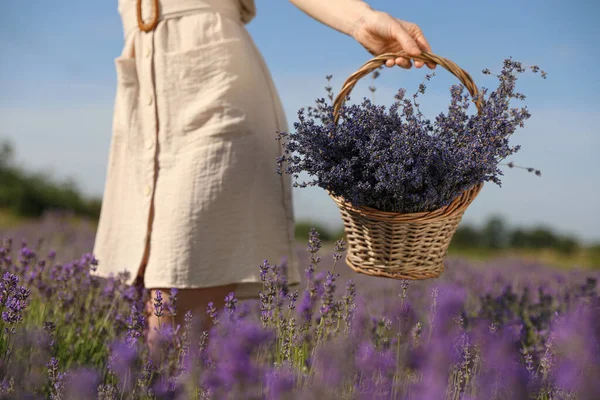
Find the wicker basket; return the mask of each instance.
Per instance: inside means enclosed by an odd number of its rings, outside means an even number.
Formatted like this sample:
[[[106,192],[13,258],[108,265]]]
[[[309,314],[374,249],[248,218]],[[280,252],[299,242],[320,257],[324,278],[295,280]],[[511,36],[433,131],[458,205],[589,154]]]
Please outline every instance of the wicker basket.
[[[444,259],[451,240],[467,208],[481,190],[482,185],[476,185],[459,196],[449,205],[431,212],[410,213],[406,214],[380,211],[369,207],[354,207],[344,200],[329,193],[339,208],[345,229],[348,246],[346,261],[349,267],[357,272],[369,275],[397,279],[419,280],[439,277],[444,269]],[[339,117],[339,111],[347,97],[358,80],[381,66],[390,58],[403,57],[434,63],[443,67],[452,73],[462,82],[473,97],[479,93],[469,74],[450,61],[430,53],[424,53],[417,57],[409,57],[404,52],[384,54],[370,60],[346,80],[340,92],[334,101],[334,117],[337,124]],[[481,102],[475,101],[477,108],[481,110]]]

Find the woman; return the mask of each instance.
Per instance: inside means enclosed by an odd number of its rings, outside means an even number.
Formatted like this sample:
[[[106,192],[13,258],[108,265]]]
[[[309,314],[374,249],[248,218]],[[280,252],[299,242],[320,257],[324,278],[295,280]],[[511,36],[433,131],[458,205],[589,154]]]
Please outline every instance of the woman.
[[[156,289],[163,292],[163,302],[168,302],[168,288],[178,288],[176,324],[181,322],[186,310],[203,311],[210,300],[220,307],[226,294],[234,291],[238,297],[256,296],[260,287],[259,266],[264,258],[275,264],[287,258],[289,284],[299,283],[299,272],[293,244],[293,220],[290,177],[275,174],[275,161],[281,150],[275,132],[288,130],[281,104],[267,67],[244,26],[255,16],[254,0],[141,0],[118,0],[126,39],[122,55],[115,60],[118,81],[106,183],[94,252],[99,262],[96,274],[103,276],[125,272],[130,274],[129,284],[141,280],[154,299]],[[360,0],[291,0],[293,4],[320,22],[353,37],[373,55],[402,50],[414,56],[430,49],[418,26],[372,9]],[[388,59],[387,66],[412,67],[408,58]],[[159,319],[149,312],[150,333]]]

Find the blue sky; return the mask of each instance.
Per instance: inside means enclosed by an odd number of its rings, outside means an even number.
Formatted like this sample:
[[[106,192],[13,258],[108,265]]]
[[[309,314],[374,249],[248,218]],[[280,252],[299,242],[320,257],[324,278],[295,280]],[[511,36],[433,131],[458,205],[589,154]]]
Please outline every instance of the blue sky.
[[[542,169],[542,178],[517,170],[507,170],[501,188],[489,183],[464,216],[466,221],[479,224],[492,214],[502,215],[513,225],[529,226],[543,224],[588,240],[600,240],[600,163],[596,157],[600,144],[600,80],[597,76],[600,30],[597,18],[600,13],[600,5],[592,0],[528,1],[377,1],[368,2],[375,8],[420,25],[435,53],[452,60],[469,72],[479,86],[495,88],[494,79],[480,74],[483,67],[499,72],[503,59],[510,56],[529,65],[537,64],[549,73],[545,81],[537,75],[524,74],[517,87],[528,96],[526,102],[532,114],[525,128],[516,132],[512,142],[522,144],[522,150],[511,159],[516,163]],[[58,178],[72,178],[89,195],[102,195],[110,135],[115,79],[113,59],[120,53],[123,41],[116,1],[30,0],[25,8],[21,3],[1,0],[0,22],[0,139],[8,138],[15,144],[19,162],[28,169],[48,171]],[[370,57],[354,40],[316,22],[286,1],[257,0],[258,15],[248,28],[269,66],[282,98],[291,127],[298,109],[324,94],[325,75],[333,74],[334,90],[338,90],[344,79]],[[297,219],[317,219],[332,227],[340,226],[338,210],[322,189],[297,189],[294,194]],[[377,82],[376,102],[389,104],[395,91],[402,86],[413,93],[426,72],[422,70],[405,71],[398,68],[385,70]],[[449,99],[448,87],[457,80],[439,67],[422,102],[426,116],[433,116],[444,109]],[[368,96],[366,80],[357,86],[353,98]]]

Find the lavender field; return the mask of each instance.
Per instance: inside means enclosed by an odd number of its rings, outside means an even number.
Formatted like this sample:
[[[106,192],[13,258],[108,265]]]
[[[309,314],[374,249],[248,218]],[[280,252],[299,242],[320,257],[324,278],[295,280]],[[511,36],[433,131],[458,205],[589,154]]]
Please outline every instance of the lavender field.
[[[343,264],[343,249],[322,245],[314,232],[308,242],[297,245],[306,279],[298,288],[288,288],[282,274],[286,265],[272,265],[278,259],[256,266],[264,279],[264,288],[257,300],[241,301],[230,295],[223,310],[208,310],[206,315],[186,315],[186,324],[174,332],[166,322],[161,328],[160,357],[151,359],[144,345],[144,297],[139,288],[125,286],[119,278],[104,280],[89,274],[96,262],[90,252],[95,227],[82,223],[74,226],[59,216],[49,216],[41,221],[0,231],[0,262],[1,270],[0,398],[103,399],[536,399],[600,399],[600,304],[598,286],[599,270],[557,269],[516,259],[500,259],[477,265],[451,256],[441,279],[415,282],[399,281],[357,275]],[[198,331],[197,322],[202,318],[212,318],[216,324],[210,332]],[[155,313],[173,305],[157,303]]]

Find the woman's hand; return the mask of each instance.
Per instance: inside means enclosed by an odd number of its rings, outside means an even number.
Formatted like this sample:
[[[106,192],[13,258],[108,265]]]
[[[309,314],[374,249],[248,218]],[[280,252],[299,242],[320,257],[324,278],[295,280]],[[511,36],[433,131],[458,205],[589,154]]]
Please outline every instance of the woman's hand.
[[[396,52],[403,50],[411,56],[417,56],[424,52],[431,52],[431,49],[419,26],[413,23],[396,19],[387,13],[373,10],[367,14],[357,22],[351,34],[365,49],[375,56],[391,52]],[[407,58],[397,57],[399,58],[387,60],[386,66],[391,67],[395,65],[405,68],[411,68],[411,61]],[[421,68],[425,62],[416,60],[414,64],[417,68]],[[435,63],[426,63],[431,70],[435,68]]]
[[[403,50],[410,56],[419,56],[422,51],[431,52],[429,45],[420,29],[416,24],[396,19],[386,13],[372,9],[364,0],[289,0],[307,14],[330,27],[353,37],[375,57],[385,53]],[[406,68],[411,68],[411,61],[407,58],[389,59],[386,65],[390,67],[397,65]],[[419,68],[425,64],[421,61],[415,61],[415,66]],[[426,63],[430,69],[436,68],[434,63]]]

